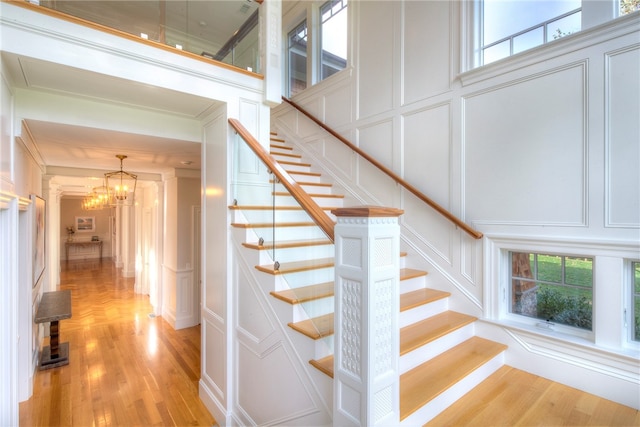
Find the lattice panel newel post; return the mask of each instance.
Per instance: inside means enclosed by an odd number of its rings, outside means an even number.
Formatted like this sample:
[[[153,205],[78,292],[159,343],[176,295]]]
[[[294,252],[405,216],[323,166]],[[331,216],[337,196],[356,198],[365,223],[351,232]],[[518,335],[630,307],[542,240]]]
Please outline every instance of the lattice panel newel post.
[[[366,206],[333,210],[338,220],[335,229],[335,307],[334,395],[333,424],[341,426],[386,426],[399,424],[399,263],[400,254],[398,217],[404,212],[398,209]]]

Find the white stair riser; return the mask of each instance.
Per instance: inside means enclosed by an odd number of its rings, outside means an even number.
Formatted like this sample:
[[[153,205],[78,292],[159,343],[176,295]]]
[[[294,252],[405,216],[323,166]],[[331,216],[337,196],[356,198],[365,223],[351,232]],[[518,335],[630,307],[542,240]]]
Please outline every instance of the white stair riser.
[[[320,207],[343,207],[343,198],[325,197],[319,196],[321,197],[311,197]],[[276,206],[299,206],[299,202],[291,196],[287,195],[288,196],[277,196],[275,202]]]
[[[314,183],[318,183],[322,182],[321,177],[321,176],[312,175],[300,174],[291,173],[292,178],[297,181],[310,182]],[[286,167],[283,169],[288,170]]]
[[[399,288],[401,294],[425,288],[426,282],[426,276],[420,276],[412,278],[403,280],[400,281]]]
[[[311,172],[311,167],[306,164],[301,163],[299,164],[290,164],[296,162],[296,159],[286,159],[284,158],[280,160],[283,160],[289,162],[289,163],[284,164],[280,165],[288,172]]]
[[[399,326],[401,328],[414,323],[443,312],[447,311],[449,307],[448,298],[443,298],[405,311],[400,313]]]
[[[279,280],[275,282],[276,290],[281,290],[305,286],[334,281],[334,267],[325,268],[299,272],[282,274],[277,276]]]
[[[416,367],[471,338],[474,334],[475,329],[472,323],[449,333],[416,349],[400,357],[400,373],[402,374]]]
[[[310,194],[334,194],[331,186],[321,185],[310,185],[300,184],[305,191]],[[281,184],[276,184],[275,190],[279,192],[287,192],[286,188]]]
[[[276,161],[280,162],[299,163],[303,163],[302,158],[300,157],[293,157],[286,154],[291,154],[296,155],[295,153],[280,151],[277,152],[270,152],[270,155],[274,157]],[[284,166],[286,165],[282,165],[280,166]]]
[[[309,226],[307,227],[281,227],[276,229],[274,236],[272,229],[264,229],[257,233],[267,241],[283,242],[288,241],[310,240],[327,239],[327,238],[323,231],[316,226]]]
[[[242,223],[254,224],[259,223],[271,223],[275,221],[276,223],[297,222],[313,222],[309,215],[304,210],[298,209],[285,209],[287,210],[279,209],[263,209],[259,210],[246,211],[243,216],[244,220]]]
[[[402,427],[422,426],[446,409],[497,370],[504,365],[504,352],[502,352],[451,387],[414,413],[402,421],[400,425]]]
[[[293,314],[294,322],[301,321],[316,317],[322,316],[328,314],[333,313],[334,309],[334,296],[323,298],[307,302],[293,305]]]
[[[270,262],[277,261],[281,264],[288,262],[301,261],[312,259],[321,259],[333,257],[335,253],[334,245],[330,244],[324,244],[326,245],[308,246],[304,247],[268,249],[259,250],[260,254],[260,264],[269,264]]]

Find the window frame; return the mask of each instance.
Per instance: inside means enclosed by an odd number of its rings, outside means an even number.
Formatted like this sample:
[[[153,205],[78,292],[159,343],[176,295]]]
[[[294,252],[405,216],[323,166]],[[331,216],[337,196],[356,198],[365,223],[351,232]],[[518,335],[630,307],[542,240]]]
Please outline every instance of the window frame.
[[[350,67],[350,60],[351,48],[350,44],[351,36],[351,30],[350,26],[351,18],[351,13],[349,9],[355,7],[354,4],[349,4],[349,0],[343,0],[346,4],[341,10],[346,9],[346,21],[347,21],[345,37],[346,48],[346,58],[345,68],[337,71],[330,76],[322,79],[322,56],[321,11],[322,7],[335,1],[333,0],[325,1],[301,2],[289,12],[293,17],[289,22],[296,24],[288,25],[282,29],[282,36],[286,43],[283,43],[283,53],[285,71],[282,77],[283,91],[287,96],[291,96],[290,78],[291,74],[291,66],[289,46],[289,38],[290,34],[306,21],[307,25],[306,80],[306,90],[334,75],[339,74]]]
[[[630,259],[627,263],[628,267],[626,276],[628,284],[626,294],[629,300],[625,302],[626,311],[625,322],[627,326],[627,334],[628,345],[633,348],[640,349],[640,337],[636,340],[636,333],[640,333],[640,331],[636,331],[635,326],[635,321],[636,315],[640,316],[640,313],[636,313],[635,308],[636,310],[635,299],[637,295],[640,299],[640,292],[636,292],[635,287],[635,264],[640,268],[640,259]]]
[[[565,39],[589,29],[627,15],[620,15],[619,0],[597,1],[581,0],[581,30],[556,40],[552,40],[487,64],[482,64],[482,53],[481,46],[485,45],[482,38],[484,21],[483,10],[483,0],[473,0],[466,2],[461,2],[461,30],[460,73],[465,73],[505,61],[509,62],[509,58],[520,57],[532,51],[551,45],[555,45]]]
[[[299,21],[299,23],[286,33],[287,48],[286,63],[286,92],[288,97],[292,97],[291,86],[292,78],[291,74],[292,70],[291,55],[292,51],[291,46],[291,35],[298,32],[299,29],[304,25],[306,40],[307,38],[305,54],[304,52],[306,66],[305,73],[305,87],[303,90],[309,87],[309,79],[308,66],[310,45],[309,40],[310,40],[309,29],[307,23],[308,21],[306,17]]]
[[[507,264],[509,285],[508,299],[511,303],[507,302],[507,317],[518,316],[518,320],[522,322],[529,323],[533,322],[533,326],[540,328],[554,330],[561,330],[567,333],[580,336],[584,335],[584,332],[593,333],[593,327],[594,311],[593,306],[595,298],[594,286],[595,268],[595,257],[593,256],[543,252],[533,251],[508,251],[507,255],[508,259]],[[560,323],[552,319],[548,320],[541,317],[536,317],[521,313],[514,312],[514,280],[518,280],[532,283],[565,288],[574,288],[578,289],[582,288],[580,285],[568,283],[566,279],[566,261],[571,258],[582,258],[589,259],[591,263],[591,284],[590,289],[592,296],[591,319],[592,325],[590,329]],[[561,257],[561,282],[556,282],[542,279],[539,275],[540,269],[540,256],[548,256]],[[512,269],[513,255],[517,253],[525,253],[530,256],[534,255],[534,263],[532,271],[534,275],[534,278],[529,278],[514,276],[513,267]],[[527,320],[519,319],[524,316]]]
[[[318,53],[317,58],[313,58],[317,61],[317,69],[318,83],[347,68],[348,64],[348,42],[349,38],[348,23],[349,5],[348,0],[328,0],[321,4],[318,9],[318,18],[317,22],[318,34]],[[343,11],[347,14],[346,18],[347,22],[347,27],[345,30],[345,38],[346,36],[345,44],[347,44],[347,50],[344,69],[334,69],[337,70],[330,74],[325,76],[324,69],[325,59],[324,61],[323,36],[323,32],[324,24],[336,16]],[[335,13],[333,12],[333,8],[336,3],[341,3],[343,4],[339,11]],[[331,16],[329,16],[325,21],[323,18],[325,8],[330,9]]]

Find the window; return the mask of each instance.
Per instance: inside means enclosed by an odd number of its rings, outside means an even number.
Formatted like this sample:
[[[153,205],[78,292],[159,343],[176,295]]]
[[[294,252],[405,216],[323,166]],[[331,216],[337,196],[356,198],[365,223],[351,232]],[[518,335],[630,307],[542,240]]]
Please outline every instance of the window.
[[[521,252],[510,252],[511,266],[511,313],[542,320],[541,325],[547,324],[546,322],[579,328],[592,331],[593,299],[593,258]]]
[[[483,0],[482,5],[482,42],[480,48],[481,64],[487,64],[581,30],[581,0],[554,0],[542,2],[528,1]]]
[[[331,0],[320,7],[321,24],[320,26],[321,36],[320,81],[332,75],[346,67],[347,49],[347,0]]]
[[[632,262],[632,272],[633,276],[632,280],[633,296],[633,329],[632,336],[634,341],[640,341],[640,262],[636,261],[637,262]]]
[[[468,69],[491,63],[566,36],[609,21],[618,17],[640,10],[640,0],[603,0],[597,1],[583,0],[474,0],[465,9],[470,23],[473,23],[467,34],[469,45]]]
[[[306,20],[301,23],[292,31],[288,35],[288,68],[289,72],[288,81],[288,95],[292,96],[306,88],[307,84],[307,25]]]

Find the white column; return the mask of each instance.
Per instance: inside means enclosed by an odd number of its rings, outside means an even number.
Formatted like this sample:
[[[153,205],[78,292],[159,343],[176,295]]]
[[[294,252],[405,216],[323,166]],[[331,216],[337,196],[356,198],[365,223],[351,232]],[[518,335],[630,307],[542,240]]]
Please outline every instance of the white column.
[[[337,220],[335,231],[335,304],[334,399],[333,424],[341,426],[378,426],[399,425],[399,260],[400,254],[398,217],[404,212],[399,209],[364,206],[334,210]]]
[[[45,216],[46,224],[46,265],[44,286],[43,291],[55,291],[60,283],[60,261],[61,257],[60,252],[60,190],[59,185],[53,182],[51,176],[44,176],[42,182],[43,187],[42,192],[47,203]]]
[[[122,277],[135,277],[135,207],[131,205],[124,205],[121,209],[121,215],[122,223],[120,244],[122,267]]]

